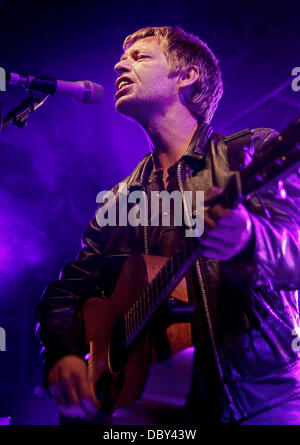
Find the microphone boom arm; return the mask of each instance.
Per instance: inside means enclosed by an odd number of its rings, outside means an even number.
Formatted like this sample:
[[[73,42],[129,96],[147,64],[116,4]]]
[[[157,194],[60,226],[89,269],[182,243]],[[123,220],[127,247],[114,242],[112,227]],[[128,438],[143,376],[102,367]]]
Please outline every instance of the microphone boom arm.
[[[27,122],[28,118],[31,113],[39,108],[47,99],[51,95],[47,94],[32,94],[27,98],[23,102],[8,113],[4,118],[2,124],[0,121],[0,131],[7,127],[8,125],[13,124],[19,128],[24,128]]]

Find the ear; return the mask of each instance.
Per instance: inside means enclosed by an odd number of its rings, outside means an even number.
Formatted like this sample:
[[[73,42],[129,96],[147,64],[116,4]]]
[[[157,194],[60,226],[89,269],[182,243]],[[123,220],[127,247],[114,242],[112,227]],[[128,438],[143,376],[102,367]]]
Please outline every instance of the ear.
[[[191,65],[182,72],[179,77],[178,82],[178,90],[179,92],[183,92],[186,87],[187,89],[193,85],[199,78],[199,67],[196,65]]]

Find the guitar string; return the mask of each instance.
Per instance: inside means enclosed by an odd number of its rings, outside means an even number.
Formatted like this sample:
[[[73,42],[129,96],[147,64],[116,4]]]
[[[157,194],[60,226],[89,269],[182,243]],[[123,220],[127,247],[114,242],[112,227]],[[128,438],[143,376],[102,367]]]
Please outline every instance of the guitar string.
[[[125,323],[125,330],[127,347],[135,336],[137,332],[142,326],[144,321],[150,318],[155,309],[161,302],[161,298],[159,298],[168,281],[169,274],[167,270],[169,266],[172,272],[171,276],[174,276],[174,267],[176,271],[180,264],[180,256],[183,256],[184,260],[187,256],[186,242],[183,242],[173,257],[170,258],[142,294],[138,298],[131,308],[127,311],[126,316],[128,319],[128,324]],[[145,305],[147,300],[148,306],[144,312],[145,317],[139,317],[137,312],[142,310],[142,301]]]

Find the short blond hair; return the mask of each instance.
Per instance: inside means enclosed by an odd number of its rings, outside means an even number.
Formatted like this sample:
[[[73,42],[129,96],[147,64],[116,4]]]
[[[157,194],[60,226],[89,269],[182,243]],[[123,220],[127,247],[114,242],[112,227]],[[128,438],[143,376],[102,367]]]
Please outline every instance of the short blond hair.
[[[181,27],[165,26],[160,27],[147,27],[140,29],[126,37],[123,44],[124,51],[138,40],[148,37],[156,37],[162,49],[170,64],[170,76],[179,74],[192,65],[197,65],[199,68],[199,79],[193,87],[192,95],[190,99],[186,99],[186,105],[190,111],[200,119],[210,122],[215,112],[223,93],[223,84],[218,61],[216,57],[204,41],[196,36],[185,31]]]

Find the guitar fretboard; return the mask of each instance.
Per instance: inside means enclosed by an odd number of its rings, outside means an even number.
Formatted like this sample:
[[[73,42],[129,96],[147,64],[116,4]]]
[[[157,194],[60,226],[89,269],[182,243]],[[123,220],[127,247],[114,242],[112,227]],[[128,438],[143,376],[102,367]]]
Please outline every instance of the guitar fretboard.
[[[186,273],[196,259],[199,257],[201,248],[199,244],[195,238],[187,238],[178,249],[173,257],[170,258],[152,281],[140,295],[134,304],[125,315],[126,345],[128,348],[145,326],[160,305],[164,302]]]

